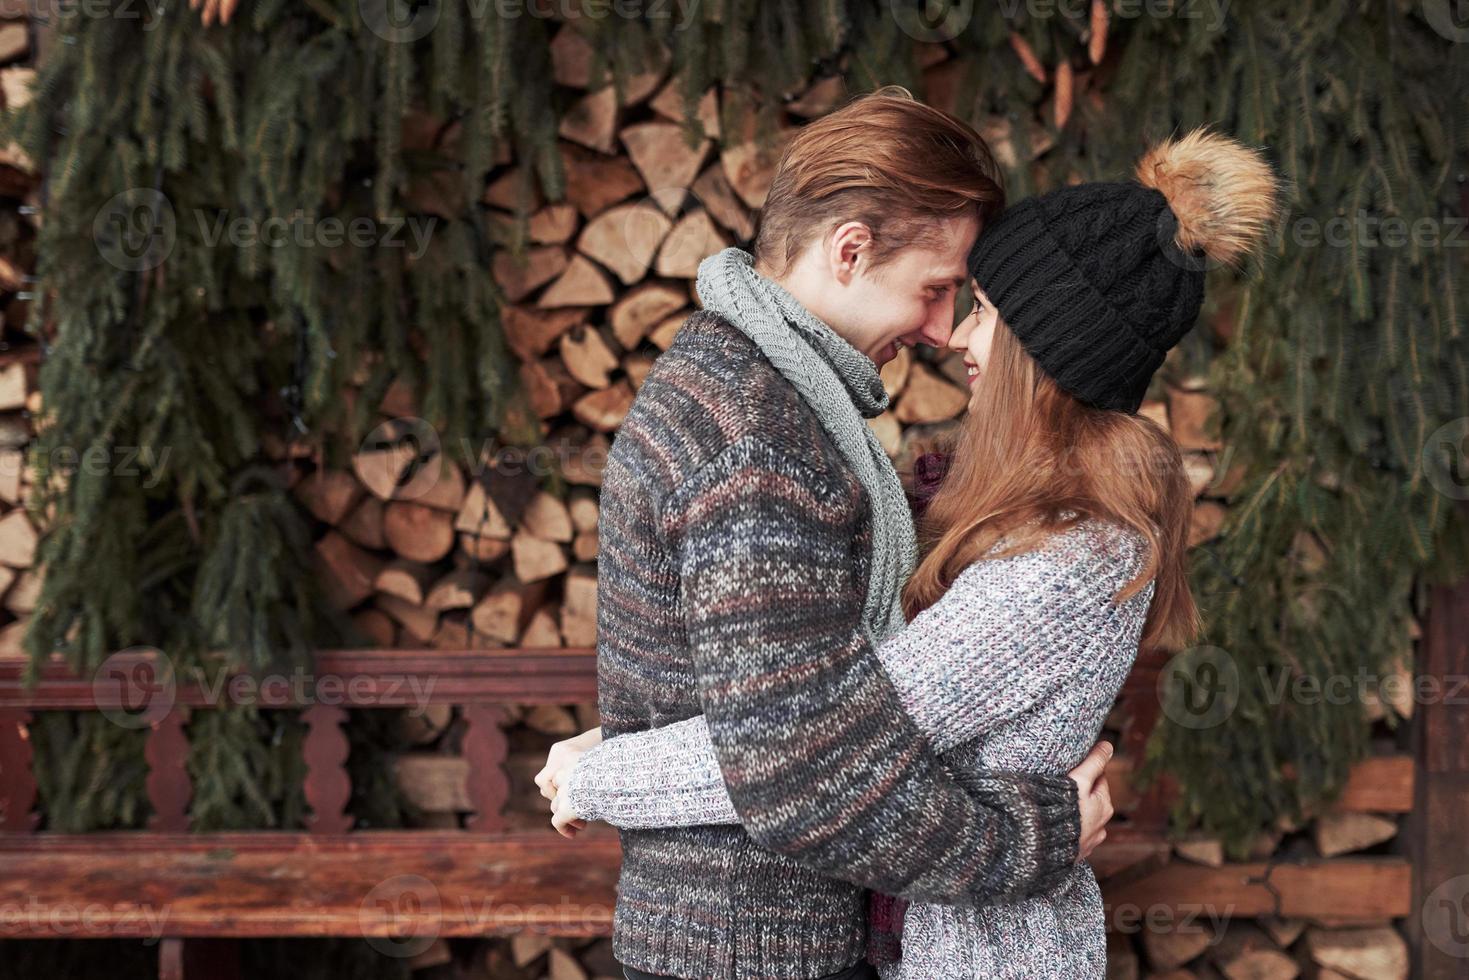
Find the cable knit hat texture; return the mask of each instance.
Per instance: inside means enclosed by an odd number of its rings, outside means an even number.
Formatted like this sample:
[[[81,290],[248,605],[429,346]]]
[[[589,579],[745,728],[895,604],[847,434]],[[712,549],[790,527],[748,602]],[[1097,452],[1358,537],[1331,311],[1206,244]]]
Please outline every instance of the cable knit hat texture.
[[[970,271],[1007,325],[1045,372],[1076,398],[1095,407],[1136,413],[1155,371],[1196,320],[1203,300],[1206,270],[1213,264],[1235,264],[1260,244],[1277,205],[1278,181],[1262,154],[1226,137],[1200,130],[1153,147],[1138,165],[1135,181],[1072,185],[1013,204],[984,230],[971,253]]]

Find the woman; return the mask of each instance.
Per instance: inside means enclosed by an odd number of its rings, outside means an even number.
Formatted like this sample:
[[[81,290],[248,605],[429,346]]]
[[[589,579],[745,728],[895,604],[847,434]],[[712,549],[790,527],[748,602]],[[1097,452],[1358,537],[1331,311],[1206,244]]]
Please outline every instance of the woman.
[[[1176,648],[1188,644],[1199,624],[1186,579],[1186,542],[1192,497],[1177,447],[1162,428],[1136,414],[1154,372],[1198,316],[1208,262],[1236,263],[1258,245],[1275,206],[1276,182],[1263,157],[1231,140],[1201,131],[1154,147],[1138,165],[1136,182],[1076,185],[1016,204],[984,231],[970,258],[977,305],[950,339],[968,366],[972,398],[947,471],[920,522],[925,555],[904,591],[909,626],[880,647],[879,656],[905,708],[962,780],[1003,769],[1060,774],[1080,759],[1099,732],[1141,644]],[[885,978],[1100,977],[1106,972],[1102,900],[1091,868],[1082,863],[1059,885],[1043,895],[975,909],[873,897],[871,957]],[[556,789],[554,824],[569,834],[592,818],[631,828],[738,822],[701,716],[601,743],[565,768],[542,774],[543,789]]]

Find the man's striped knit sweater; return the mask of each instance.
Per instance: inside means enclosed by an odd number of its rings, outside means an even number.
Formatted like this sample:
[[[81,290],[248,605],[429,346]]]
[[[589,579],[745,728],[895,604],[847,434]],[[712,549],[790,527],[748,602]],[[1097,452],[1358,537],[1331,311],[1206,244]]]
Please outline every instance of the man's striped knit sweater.
[[[612,942],[619,961],[647,972],[700,980],[812,978],[836,972],[863,958],[866,922],[864,886],[922,901],[972,905],[1044,891],[1073,869],[1080,829],[1075,784],[1067,777],[994,774],[959,785],[905,712],[861,625],[871,529],[867,496],[814,414],[748,338],[714,313],[694,314],[646,379],[610,453],[602,487],[599,570],[599,706],[607,738],[705,714],[726,783],[742,825],[621,831],[623,858]]]

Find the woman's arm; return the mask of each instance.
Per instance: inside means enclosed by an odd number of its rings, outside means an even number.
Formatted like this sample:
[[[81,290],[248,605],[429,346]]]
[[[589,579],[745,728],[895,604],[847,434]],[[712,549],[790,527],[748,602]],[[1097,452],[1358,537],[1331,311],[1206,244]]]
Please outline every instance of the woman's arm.
[[[1146,612],[1146,596],[1126,610],[1111,602],[1116,593],[1138,573],[1147,557],[1140,538],[1118,529],[1087,525],[1064,534],[1043,549],[1008,558],[980,561],[965,571],[943,598],[879,648],[879,657],[906,710],[940,753],[973,741],[1045,699],[1091,666],[1079,662],[1078,651],[1139,624],[1130,622]],[[669,725],[616,737],[583,754],[562,789],[565,805],[578,816],[632,829],[740,822],[726,788],[703,715]]]
[[[605,740],[581,755],[561,791],[570,810],[582,819],[601,820],[625,829],[638,829],[741,822],[727,791],[704,715],[698,715],[686,720]]]

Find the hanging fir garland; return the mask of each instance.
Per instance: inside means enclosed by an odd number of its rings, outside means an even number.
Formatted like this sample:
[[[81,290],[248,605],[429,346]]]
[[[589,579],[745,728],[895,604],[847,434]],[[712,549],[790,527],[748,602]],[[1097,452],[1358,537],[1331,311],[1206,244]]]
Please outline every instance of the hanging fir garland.
[[[566,99],[551,81],[549,43],[555,23],[529,7],[503,18],[493,4],[254,0],[211,28],[178,7],[134,17],[65,17],[32,105],[10,128],[49,179],[36,327],[53,347],[41,376],[48,422],[37,451],[51,527],[39,556],[49,570],[28,645],[36,656],[61,648],[83,670],[130,643],[156,643],[187,666],[222,648],[239,667],[303,662],[338,629],[318,616],[300,513],[262,469],[263,405],[301,363],[296,417],[352,446],[390,382],[407,381],[449,446],[497,429],[513,396],[488,261],[498,245],[477,208],[488,171],[513,155],[555,200],[564,190],[554,131]],[[1028,152],[1010,154],[1013,196],[1069,180],[1121,177],[1149,140],[1204,122],[1266,147],[1292,183],[1289,214],[1262,270],[1226,293],[1235,311],[1227,344],[1202,329],[1170,367],[1174,380],[1205,370],[1225,406],[1222,440],[1243,478],[1225,532],[1195,563],[1210,634],[1234,670],[1234,711],[1207,729],[1165,720],[1150,747],[1152,770],[1172,772],[1181,786],[1178,816],[1241,846],[1257,828],[1330,797],[1366,745],[1360,705],[1277,697],[1280,677],[1386,674],[1407,643],[1416,582],[1463,572],[1467,532],[1439,478],[1451,463],[1428,436],[1469,411],[1463,258],[1451,241],[1466,164],[1464,46],[1433,21],[1431,4],[1267,1],[1224,7],[1179,2],[1135,17],[1101,4],[982,8],[869,0],[725,0],[701,5],[647,4],[633,16],[575,19],[617,84],[666,55],[691,101],[718,83],[729,135],[753,106],[764,125],[815,76],[839,71],[854,92],[893,82],[942,91],[945,106]],[[255,722],[229,718],[194,736],[197,751],[236,760],[199,784],[205,827],[289,821],[279,753],[259,750]],[[42,787],[48,810],[82,826],[136,825],[137,793],[93,798],[100,758],[136,778],[137,750],[82,718],[70,729],[40,728],[40,753],[69,758]],[[330,216],[391,223],[419,214],[439,221],[425,253],[408,261],[401,249],[221,246],[213,229]],[[61,449],[110,453],[127,444],[171,448],[153,482],[115,472],[52,469]],[[1435,223],[1437,242],[1371,245],[1361,228],[1389,218]],[[441,121],[440,141],[409,141],[400,123],[411,109]],[[917,41],[952,51],[938,85]],[[1343,217],[1354,230],[1337,245],[1306,234]],[[351,410],[337,395],[366,363],[362,395]]]

